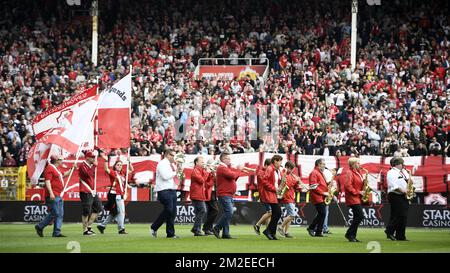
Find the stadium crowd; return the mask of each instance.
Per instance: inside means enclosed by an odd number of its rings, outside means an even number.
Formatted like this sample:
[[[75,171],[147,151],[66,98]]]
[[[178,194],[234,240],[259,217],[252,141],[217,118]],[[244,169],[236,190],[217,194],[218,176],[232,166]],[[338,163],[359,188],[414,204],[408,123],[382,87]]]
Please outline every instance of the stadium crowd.
[[[162,152],[166,145],[189,154],[211,154],[227,150],[233,153],[261,151],[323,155],[381,155],[390,156],[449,155],[450,77],[450,22],[448,1],[394,1],[374,7],[359,1],[357,66],[352,73],[350,66],[350,50],[351,16],[350,1],[255,1],[125,1],[99,0],[100,13],[98,63],[96,67],[91,62],[91,25],[88,11],[91,1],[82,1],[82,7],[69,6],[62,0],[16,1],[8,0],[0,8],[3,18],[0,22],[0,97],[1,127],[0,156],[1,166],[26,165],[27,154],[35,140],[30,123],[36,115],[99,81],[102,90],[128,73],[129,65],[133,65],[132,140],[131,156]],[[194,74],[199,58],[239,58],[268,59],[270,70],[267,79],[246,77],[232,80],[216,79],[195,79]],[[279,105],[279,145],[262,133],[255,139],[243,138],[256,126],[256,112],[269,105]],[[212,121],[214,134],[207,133],[204,125]],[[223,120],[216,121],[218,112],[227,110]],[[263,131],[271,130],[272,124],[266,122]],[[186,133],[180,138],[180,124]]]

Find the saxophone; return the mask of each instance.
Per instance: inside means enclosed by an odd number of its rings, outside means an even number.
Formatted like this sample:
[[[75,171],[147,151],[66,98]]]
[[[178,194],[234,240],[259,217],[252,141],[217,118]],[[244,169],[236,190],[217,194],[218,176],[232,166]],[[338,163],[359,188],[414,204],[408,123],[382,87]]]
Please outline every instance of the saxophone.
[[[407,200],[411,200],[415,195],[415,188],[413,183],[411,171],[409,170],[407,170],[408,174],[409,174],[409,178],[407,182],[407,187],[406,198]]]
[[[333,181],[336,175],[336,171],[334,171],[331,179],[328,184],[328,196],[325,197],[324,200],[325,205],[329,205],[333,199],[335,193],[337,189],[336,188],[334,185]],[[326,169],[328,169],[327,167]]]
[[[363,190],[364,194],[362,195],[361,200],[364,203],[368,203],[369,201],[372,190],[369,185],[368,176],[368,171],[366,169],[362,169],[366,172],[365,177],[363,183]]]
[[[277,197],[278,199],[282,199],[285,194],[289,189],[289,186],[287,184],[287,173],[285,172],[282,177],[281,180],[281,181],[277,190]]]

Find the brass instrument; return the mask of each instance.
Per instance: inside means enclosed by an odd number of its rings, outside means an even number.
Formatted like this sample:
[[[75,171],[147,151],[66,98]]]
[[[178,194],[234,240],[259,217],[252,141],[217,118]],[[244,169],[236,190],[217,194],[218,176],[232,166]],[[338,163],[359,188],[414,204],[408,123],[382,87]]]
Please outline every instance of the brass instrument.
[[[314,189],[318,186],[312,187],[301,182],[301,180],[298,176],[293,173],[290,174],[294,177],[294,179],[298,180],[297,181],[299,186],[300,187],[304,189],[306,189],[306,191],[308,191],[312,189]]]
[[[366,169],[362,169],[366,172],[365,177],[363,183],[363,192],[364,192],[361,198],[361,201],[364,203],[368,203],[369,201],[372,190],[369,185],[368,176],[368,171]]]
[[[333,199],[335,193],[337,189],[334,185],[333,181],[336,175],[336,170],[333,170],[333,175],[331,179],[328,183],[328,196],[325,197],[324,201],[325,205],[329,205]],[[326,168],[326,169],[330,170],[327,168]]]
[[[411,200],[415,195],[415,188],[412,179],[412,175],[410,170],[407,170],[408,174],[409,174],[409,178],[407,182],[407,187],[406,198],[407,200]]]
[[[285,194],[289,189],[289,186],[287,184],[287,173],[285,172],[282,177],[278,188],[276,194],[278,199],[282,199]]]
[[[185,177],[184,172],[182,166],[185,162],[185,155],[182,153],[177,153],[174,157],[174,159],[177,165],[177,174],[178,180],[181,184],[182,180],[183,182]]]
[[[218,166],[220,165],[220,161],[218,160],[215,161],[211,159],[209,159],[204,166],[205,169],[209,172],[214,172],[216,171]]]

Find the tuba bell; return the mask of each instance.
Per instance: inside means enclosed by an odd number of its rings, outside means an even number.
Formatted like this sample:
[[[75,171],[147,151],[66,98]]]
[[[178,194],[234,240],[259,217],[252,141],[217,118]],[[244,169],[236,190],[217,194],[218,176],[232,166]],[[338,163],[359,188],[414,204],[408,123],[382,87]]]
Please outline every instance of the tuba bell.
[[[182,167],[185,162],[185,154],[181,153],[177,153],[174,157],[174,161],[176,162],[177,166],[177,173],[178,181],[180,182],[184,181],[185,176],[184,173],[183,167]]]

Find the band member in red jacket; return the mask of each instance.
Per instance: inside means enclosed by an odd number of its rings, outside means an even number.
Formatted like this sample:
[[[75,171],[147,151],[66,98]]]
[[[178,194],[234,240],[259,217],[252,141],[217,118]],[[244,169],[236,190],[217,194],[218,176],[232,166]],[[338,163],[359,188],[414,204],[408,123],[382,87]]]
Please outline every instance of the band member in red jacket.
[[[231,161],[230,154],[226,153],[222,153],[220,156],[220,164],[217,169],[216,173],[217,191],[217,195],[220,203],[224,212],[217,224],[213,229],[214,235],[218,238],[220,238],[220,232],[223,228],[222,239],[232,239],[229,232],[229,225],[231,221],[233,213],[233,197],[235,193],[237,188],[236,181],[239,176],[239,170],[231,167]]]
[[[82,206],[82,215],[83,235],[95,235],[95,231],[92,231],[91,226],[97,218],[97,214],[102,211],[102,204],[97,194],[95,186],[95,171],[97,164],[94,154],[90,151],[84,152],[86,158],[83,162],[79,168],[79,176],[80,182],[79,184],[80,198]]]
[[[206,218],[205,222],[202,229],[205,235],[214,235],[213,230],[213,225],[217,217],[219,211],[216,190],[216,179],[215,174],[216,170],[211,170],[210,174],[212,174],[209,178],[205,183],[205,204],[207,209]]]
[[[264,181],[264,189],[262,198],[270,205],[272,212],[271,219],[268,226],[262,233],[270,240],[279,240],[276,236],[276,232],[277,224],[281,216],[281,209],[278,203],[277,196],[277,190],[281,181],[281,173],[280,166],[283,158],[279,155],[274,155],[271,160],[271,164],[266,170],[263,181]]]
[[[323,232],[323,226],[326,213],[326,206],[324,202],[324,198],[329,195],[327,183],[325,178],[323,172],[325,168],[325,164],[324,159],[319,159],[315,161],[315,167],[309,176],[309,182],[310,186],[315,185],[318,186],[310,191],[312,204],[314,205],[317,211],[317,215],[307,229],[309,235],[317,237],[324,237]]]
[[[263,166],[258,168],[256,171],[257,181],[257,187],[260,198],[260,202],[262,202],[264,206],[265,212],[260,218],[256,224],[253,227],[257,235],[260,235],[260,226],[263,224],[267,226],[270,221],[270,219],[272,214],[270,205],[266,202],[265,198],[264,185],[264,175],[267,168],[271,163],[271,159],[266,159]]]
[[[59,167],[62,162],[62,158],[56,155],[51,155],[49,164],[46,167],[44,171],[45,183],[45,188],[46,204],[49,209],[49,214],[39,223],[34,227],[39,237],[43,237],[43,232],[44,228],[54,221],[53,232],[52,237],[67,237],[61,233],[62,223],[63,223],[64,207],[63,194],[64,196],[64,187],[65,183],[63,178],[70,174],[71,170],[67,170],[66,172],[62,173],[60,167]],[[75,166],[71,167],[75,169]]]
[[[364,216],[361,204],[361,198],[364,193],[363,188],[364,178],[365,174],[360,166],[360,160],[355,157],[351,157],[348,161],[349,169],[344,176],[345,180],[345,195],[346,205],[352,209],[353,215],[353,220],[345,235],[346,238],[351,242],[361,242],[356,238],[358,226],[364,218]]]
[[[200,156],[194,159],[194,168],[191,174],[190,194],[190,198],[194,207],[195,216],[194,225],[191,231],[194,233],[194,236],[203,236],[204,234],[201,230],[202,221],[206,213],[205,196],[205,185],[212,175],[207,171],[203,168],[204,161],[203,157]]]
[[[286,175],[286,184],[288,188],[287,192],[283,195],[282,199],[279,199],[279,203],[285,208],[286,212],[286,217],[281,225],[277,229],[280,235],[287,238],[294,238],[288,232],[291,222],[297,214],[295,210],[295,192],[300,191],[301,187],[307,188],[307,186],[300,182],[298,177],[294,175],[293,171],[295,167],[295,163],[288,161],[285,165],[285,169],[281,175]]]

